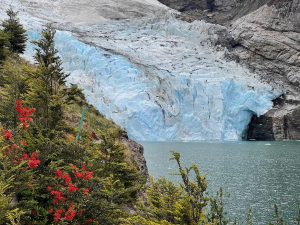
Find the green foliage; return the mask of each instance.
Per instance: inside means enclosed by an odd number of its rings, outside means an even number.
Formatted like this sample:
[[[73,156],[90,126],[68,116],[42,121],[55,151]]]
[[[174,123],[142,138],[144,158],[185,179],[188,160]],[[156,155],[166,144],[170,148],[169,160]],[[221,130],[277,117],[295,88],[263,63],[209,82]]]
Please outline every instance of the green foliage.
[[[5,221],[7,214],[9,210],[9,205],[12,200],[11,197],[7,196],[6,193],[9,188],[10,188],[9,184],[11,180],[10,178],[9,182],[3,180],[3,176],[1,174],[0,179],[0,221]]]
[[[278,206],[275,204],[274,207],[274,213],[275,219],[275,223],[271,223],[269,224],[276,225],[285,225],[288,223],[284,222],[284,221],[280,214]]]
[[[246,224],[249,225],[253,225],[253,216],[252,209],[250,208],[247,214],[246,220]]]
[[[7,47],[9,44],[9,37],[4,31],[0,30],[0,64],[5,60],[7,56],[9,51]]]
[[[20,22],[17,16],[18,13],[13,11],[11,8],[6,11],[7,15],[9,18],[5,20],[2,22],[2,26],[4,31],[8,36],[9,44],[9,48],[11,52],[19,54],[25,53],[24,52],[26,48],[26,44],[27,38],[26,31],[20,23]]]
[[[211,223],[222,225],[225,225],[229,223],[229,221],[226,217],[225,207],[224,200],[224,192],[222,188],[220,188],[220,189],[215,197],[211,197],[210,200],[210,213],[209,218],[208,218]],[[253,224],[248,224],[251,225]]]
[[[155,221],[148,219],[146,219],[140,216],[132,216],[132,217],[125,219],[123,219],[121,224],[124,225],[172,225],[172,224],[164,220],[162,221]]]
[[[0,92],[1,93],[0,98],[0,122],[7,127],[16,129],[17,121],[15,109],[15,103],[17,99],[21,99],[27,91],[28,87],[27,80],[28,80],[28,76],[33,70],[28,64],[18,57],[9,57],[3,64],[0,73],[1,82],[0,87],[1,87]]]
[[[92,166],[91,168],[94,172],[95,182],[95,190],[91,195],[93,200],[88,207],[93,208],[94,217],[105,224],[110,225],[120,224],[122,218],[126,217],[127,212],[123,210],[129,205],[135,203],[139,193],[145,183],[145,179],[141,175],[136,166],[130,159],[126,157],[126,147],[109,134],[99,133],[100,137],[96,144],[88,146],[83,142],[88,138],[86,133],[83,137],[81,143],[84,147],[86,156]]]
[[[129,203],[136,199],[137,195],[145,182],[145,178],[142,178],[136,166],[126,156],[126,147],[121,143],[114,138],[112,138],[110,134],[107,135],[103,134],[101,136],[102,141],[99,146],[101,150],[101,156],[97,157],[98,158],[92,157],[98,162],[93,164],[96,166],[95,171],[101,170],[101,176],[110,177],[112,173],[115,179],[119,180],[122,188],[115,189],[120,192],[117,199],[113,201],[119,203]]]
[[[229,223],[224,208],[224,202],[223,200],[224,194],[222,189],[218,192],[216,197],[209,197],[206,193],[207,185],[206,178],[202,176],[197,166],[193,165],[187,168],[183,168],[179,153],[173,152],[173,156],[171,159],[177,162],[180,177],[182,178],[182,182],[178,185],[171,182],[163,178],[159,178],[156,182],[151,178],[151,183],[146,192],[146,196],[140,199],[139,203],[136,205],[137,213],[138,214],[125,220],[124,224],[130,224],[130,222],[134,224],[159,224],[194,225],[207,224],[224,225]],[[210,202],[210,210],[207,209],[209,205]],[[194,175],[190,173],[194,171]],[[211,213],[207,213],[208,210]]]
[[[12,196],[7,194],[12,186],[14,180],[12,176],[8,179],[4,179],[4,175],[0,175],[0,222],[6,222],[7,224],[16,225],[20,225],[21,223],[21,216],[25,213],[18,208],[14,208],[12,205],[13,200]]]
[[[136,167],[126,155],[127,148],[115,139],[102,134],[102,139],[101,143],[92,143],[87,136],[79,143],[72,142],[68,143],[64,138],[50,139],[41,134],[37,128],[33,126],[24,132],[17,131],[12,139],[11,145],[22,138],[27,144],[21,152],[31,151],[29,149],[40,149],[40,158],[41,164],[34,172],[30,170],[23,172],[24,163],[13,167],[12,158],[3,155],[0,165],[1,174],[6,176],[15,175],[14,187],[10,190],[17,198],[17,207],[26,211],[21,217],[22,224],[46,224],[52,218],[48,211],[51,206],[51,196],[47,189],[50,184],[54,188],[58,188],[59,184],[54,177],[54,172],[58,169],[62,170],[69,174],[73,174],[71,165],[81,165],[85,163],[89,166],[89,170],[93,171],[93,179],[86,184],[86,188],[90,189],[90,194],[84,197],[80,194],[72,195],[62,189],[62,193],[68,198],[69,205],[74,204],[76,211],[81,210],[85,212],[83,220],[75,219],[73,220],[82,223],[90,219],[97,221],[101,221],[109,225],[121,224],[121,219],[127,217],[127,212],[123,209],[135,202],[138,194],[145,182]],[[72,178],[73,184],[77,186],[81,192],[84,187],[83,183],[79,183]],[[4,142],[0,146],[3,146],[3,150],[7,149]],[[67,210],[67,204],[64,209]]]
[[[146,193],[146,200],[145,202],[141,200],[137,206],[139,214],[150,221],[160,224],[164,224],[168,221],[168,224],[191,224],[191,208],[187,201],[187,197],[184,192],[184,191],[180,186],[176,185],[169,181],[163,178],[161,178],[156,181],[151,180],[151,184]],[[134,218],[137,219],[138,217]]]
[[[155,183],[153,180],[151,181],[152,185],[147,191],[147,198],[150,200],[147,202],[147,206],[149,209],[149,213],[153,216],[159,220],[166,220],[170,222],[175,223],[179,222],[180,213],[182,210],[182,202],[183,190],[179,187],[175,185],[171,182],[163,178],[159,178]]]
[[[48,88],[49,94],[56,94],[60,91],[61,85],[65,85],[66,79],[69,75],[69,74],[64,73],[62,66],[62,61],[58,55],[58,51],[55,47],[55,43],[54,39],[56,31],[50,26],[52,25],[47,25],[43,30],[41,34],[41,39],[33,42],[36,46],[36,50],[35,59],[38,66],[42,73],[41,76]]]
[[[62,62],[58,55],[58,51],[56,50],[54,40],[55,32],[49,24],[42,32],[40,40],[33,42],[36,46],[36,51],[35,58],[37,66],[37,70],[35,74],[33,74],[30,84],[30,90],[27,97],[31,102],[38,109],[37,113],[39,118],[39,126],[45,129],[58,129],[61,124],[63,118],[64,106],[67,99],[67,95],[65,89],[65,84],[68,74],[63,73]]]
[[[17,225],[21,224],[21,216],[25,215],[27,210],[28,203],[24,202],[23,208],[21,205],[22,203],[18,200],[20,199],[18,195],[22,195],[24,192],[32,190],[32,186],[31,186],[33,179],[31,171],[24,170],[24,163],[18,164],[14,161],[7,154],[7,152],[11,151],[11,147],[16,145],[12,143],[10,147],[2,137],[0,137],[0,166],[1,170],[0,177],[0,222],[5,222],[8,224],[13,224]],[[18,139],[18,137],[15,138]]]
[[[85,96],[82,91],[77,85],[71,84],[70,88],[66,89],[67,101],[68,104],[73,104],[75,103],[81,105],[79,106],[83,106],[86,102],[86,100]]]
[[[23,214],[24,216],[24,212],[17,208],[12,210],[11,210],[7,212],[6,217],[7,221],[12,225],[20,225],[22,224],[21,222],[21,218]]]
[[[195,165],[190,166],[192,167],[187,168],[183,168],[181,164],[180,158],[180,154],[176,152],[173,152],[173,155],[172,160],[176,160],[179,170],[179,175],[181,176],[182,180],[182,187],[185,191],[187,195],[187,199],[190,204],[191,208],[192,221],[191,224],[199,224],[204,221],[204,216],[203,218],[204,210],[204,209],[207,205],[209,201],[209,198],[206,193],[207,186],[207,182],[205,177],[201,175],[199,170],[197,166]],[[193,171],[195,175],[195,180],[191,181],[190,173]]]
[[[81,224],[94,220],[93,224],[103,223],[109,225],[120,224],[123,218],[128,218],[128,206],[134,204],[147,179],[142,177],[127,147],[119,139],[123,131],[112,122],[107,120],[92,107],[88,105],[82,92],[77,86],[65,87],[65,80],[68,75],[64,73],[54,45],[54,39],[55,31],[49,26],[43,30],[41,40],[34,42],[36,46],[36,66],[30,65],[25,62],[17,55],[13,55],[3,62],[3,66],[0,70],[1,82],[0,86],[1,98],[0,113],[1,123],[7,128],[13,129],[13,138],[5,139],[5,135],[11,131],[0,134],[0,148],[4,152],[13,145],[20,146],[18,141],[22,140],[26,145],[20,151],[7,155],[1,153],[0,171],[5,180],[13,175],[15,184],[6,190],[7,194],[3,198],[3,208],[1,205],[1,221],[8,221],[12,224],[32,224],[51,224],[55,218],[49,211],[50,207],[56,209],[53,204],[53,196],[47,188],[51,185],[56,188],[61,187],[60,191],[69,199],[65,204],[74,205],[74,211],[82,210],[86,213],[73,219]],[[18,116],[15,111],[15,103],[16,99],[25,99],[26,103],[37,108],[37,112],[34,121],[28,129],[22,131],[18,123]],[[93,179],[86,183],[89,194],[85,196],[79,194],[84,188],[84,183],[80,183],[74,175],[70,165],[75,165],[79,166],[84,164],[89,165],[89,169],[93,171]],[[31,154],[33,150],[39,150],[39,166],[34,170],[23,170],[27,166],[26,161],[16,165],[12,164],[14,157],[22,158],[21,154]],[[79,189],[77,194],[68,193],[53,175],[56,170],[62,170],[72,178],[72,183]],[[74,137],[79,121],[81,106],[87,106],[88,110],[82,133],[82,139],[78,142],[74,142]],[[67,210],[67,205],[62,205],[64,211],[61,222],[65,224],[64,214]],[[7,207],[13,196],[14,202],[14,208]]]
[[[9,18],[3,22],[4,31],[0,31],[0,124],[6,128],[0,135],[0,224],[26,225],[65,224],[144,225],[222,225],[229,224],[225,211],[223,189],[219,191],[215,197],[207,196],[207,181],[195,164],[186,168],[182,166],[180,154],[174,152],[172,159],[176,161],[182,181],[179,185],[162,178],[151,181],[148,188],[144,190],[146,178],[141,175],[130,151],[122,141],[125,132],[111,121],[107,120],[91,106],[87,104],[85,97],[81,90],[74,84],[69,89],[65,85],[68,75],[63,72],[62,63],[57,53],[54,41],[55,31],[48,25],[42,32],[41,39],[36,42],[35,66],[28,64],[17,55],[24,52],[26,39],[25,31],[17,18],[17,14],[11,9],[7,11]],[[20,122],[19,115],[15,111],[17,99],[22,99],[29,107],[36,107],[37,112],[31,126],[25,129]],[[88,108],[83,124],[80,141],[74,141],[83,106]],[[93,175],[87,180],[83,180],[75,175],[76,170],[83,174],[83,164]],[[75,191],[69,191],[70,186],[60,177],[54,173],[61,171],[69,177]],[[65,199],[61,204],[55,204],[54,195],[50,190],[60,191]],[[38,156],[38,166],[29,167],[29,157],[34,151]],[[277,206],[275,206],[275,225],[284,225]],[[70,208],[77,213],[72,220],[66,221],[66,212]],[[58,222],[55,214],[60,208],[64,210]],[[252,225],[252,213],[248,214],[247,224]],[[300,223],[300,211],[297,223]],[[9,55],[9,49],[13,54]],[[87,189],[87,193],[82,192]]]

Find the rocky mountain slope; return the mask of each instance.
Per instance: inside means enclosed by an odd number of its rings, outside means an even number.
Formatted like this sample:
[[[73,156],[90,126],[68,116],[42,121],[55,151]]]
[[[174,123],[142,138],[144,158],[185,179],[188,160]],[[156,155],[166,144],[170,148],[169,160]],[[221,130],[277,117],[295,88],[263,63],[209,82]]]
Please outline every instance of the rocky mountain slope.
[[[246,57],[243,61],[242,55],[246,55],[247,50],[241,51],[237,49],[243,48],[242,41],[234,36],[240,36],[238,26],[232,26],[230,33],[225,26],[209,24],[202,21],[186,22],[174,17],[180,17],[179,13],[154,0],[100,1],[81,0],[76,2],[68,0],[45,1],[35,0],[13,1],[1,0],[2,6],[0,17],[4,16],[4,9],[10,5],[16,8],[29,31],[30,40],[36,40],[42,25],[51,22],[59,31],[56,37],[56,42],[66,70],[71,73],[69,82],[78,84],[84,89],[88,99],[99,111],[127,130],[130,137],[139,140],[236,140],[242,137],[253,115],[262,115],[272,108],[272,100],[284,92],[284,87],[269,84],[255,73],[233,61],[248,62]],[[29,49],[24,56],[30,60],[33,48],[29,42]]]
[[[251,70],[260,75],[261,79],[267,82],[275,88],[281,88],[284,94],[271,111],[260,117],[254,117],[249,128],[248,139],[275,139],[279,140],[286,139],[300,139],[300,117],[299,113],[300,107],[300,0],[284,0],[242,1],[230,0],[200,1],[161,0],[161,2],[170,6],[183,12],[181,18],[191,21],[195,19],[204,19],[214,23],[218,23],[227,26],[227,36],[232,37],[229,47],[231,50],[228,56],[243,64],[247,65]],[[209,9],[208,2],[213,2],[214,6],[211,13]]]
[[[247,64],[263,77],[262,78],[275,87],[283,87],[284,93],[283,97],[284,101],[277,105],[265,115],[257,120],[253,120],[250,126],[248,138],[265,139],[267,135],[271,135],[272,139],[280,140],[285,139],[300,139],[300,25],[300,1],[295,0],[293,1],[273,1],[261,7],[252,13],[234,21],[230,31],[239,42],[240,46],[234,49],[233,54],[242,62]],[[262,128],[260,124],[264,124],[265,118],[272,121],[269,128],[269,132],[265,132],[265,135],[257,135]]]

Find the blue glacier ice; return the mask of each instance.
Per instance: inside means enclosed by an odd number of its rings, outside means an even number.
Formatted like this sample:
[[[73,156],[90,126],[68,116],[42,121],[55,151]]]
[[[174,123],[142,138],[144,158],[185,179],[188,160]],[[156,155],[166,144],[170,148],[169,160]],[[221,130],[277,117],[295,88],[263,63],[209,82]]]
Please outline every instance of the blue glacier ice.
[[[127,58],[84,43],[75,38],[70,32],[58,31],[56,35],[56,45],[63,60],[64,69],[71,74],[68,82],[78,84],[84,91],[89,102],[95,106],[101,113],[118,124],[126,130],[131,138],[142,141],[187,140],[191,141],[208,140],[239,140],[250,121],[253,114],[261,115],[272,107],[272,99],[276,98],[276,93],[269,87],[257,81],[248,82],[246,78],[236,77],[230,69],[221,66],[213,62],[212,67],[202,66],[196,75],[188,76],[184,74],[168,72],[161,70],[157,70],[152,74],[144,68],[132,62]],[[39,38],[38,31],[30,31],[29,36],[31,40]],[[26,55],[28,59],[33,53],[34,48],[30,43]]]
[[[146,141],[183,140],[187,141],[212,140],[237,140],[241,138],[253,114],[262,115],[272,107],[272,100],[280,93],[257,79],[256,75],[234,62],[225,59],[226,49],[216,45],[219,33],[226,32],[222,26],[209,24],[202,21],[197,21],[189,23],[176,19],[173,11],[162,5],[156,0],[100,0],[93,3],[93,11],[89,0],[79,0],[75,2],[70,0],[57,0],[53,1],[43,0],[2,0],[2,6],[0,10],[0,19],[5,18],[5,9],[12,5],[14,9],[19,11],[21,20],[28,30],[29,41],[38,39],[42,26],[49,22],[59,30],[56,35],[56,44],[63,61],[64,69],[71,74],[67,82],[77,84],[84,90],[89,102],[95,106],[101,113],[124,128],[132,139]],[[32,61],[34,46],[28,41],[28,49],[23,56]]]

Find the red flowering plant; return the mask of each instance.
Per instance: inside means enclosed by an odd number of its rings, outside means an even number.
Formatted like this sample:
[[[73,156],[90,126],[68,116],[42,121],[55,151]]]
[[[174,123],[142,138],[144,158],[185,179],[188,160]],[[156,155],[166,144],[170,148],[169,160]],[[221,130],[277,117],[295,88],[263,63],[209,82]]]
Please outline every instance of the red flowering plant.
[[[33,123],[34,108],[29,108],[24,106],[22,101],[17,100],[15,109],[19,123],[16,130],[14,131],[8,129],[0,128],[0,171],[2,176],[6,172],[8,177],[14,176],[14,186],[10,191],[11,195],[16,196],[17,202],[16,207],[20,207],[27,211],[24,221],[45,221],[45,219],[56,224],[96,224],[92,218],[88,203],[92,200],[90,193],[93,188],[93,178],[94,174],[84,163],[78,167],[64,162],[65,156],[61,155],[62,158],[56,158],[55,153],[51,156],[45,145],[41,154],[35,150],[33,146],[39,148],[44,145],[37,145],[36,142],[41,142],[29,126]],[[48,143],[45,138],[42,142]]]
[[[2,142],[2,153],[5,158],[12,166],[16,166],[22,164],[26,165],[25,168],[30,170],[31,169],[35,169],[39,166],[41,161],[39,159],[37,151],[27,149],[27,143],[22,136],[22,132],[26,131],[29,127],[29,124],[33,122],[32,116],[36,110],[33,108],[29,108],[23,107],[22,101],[18,100],[16,102],[16,111],[18,115],[18,119],[20,123],[18,127],[19,129],[15,132],[15,136],[12,130],[7,130],[2,128],[1,132]]]
[[[31,213],[28,206],[32,203],[28,200],[28,196],[32,196],[36,189],[38,185],[35,181],[38,176],[37,172],[40,165],[41,161],[39,157],[39,153],[34,149],[29,148],[25,139],[26,134],[30,125],[33,121],[32,117],[36,109],[24,107],[21,101],[18,100],[16,103],[16,111],[18,116],[19,124],[15,131],[9,130],[11,129],[0,128],[0,171],[1,175],[4,179],[8,179],[13,178],[13,183],[14,185],[10,187],[8,195],[15,196],[16,203],[14,207],[18,207],[22,204],[28,213]],[[27,199],[24,201],[22,200]]]
[[[80,168],[74,165],[71,165],[62,169],[56,169],[53,173],[53,177],[51,185],[48,186],[49,197],[51,200],[49,212],[51,216],[54,223],[59,224],[93,224],[94,222],[92,218],[91,219],[87,209],[89,204],[90,198],[90,192],[93,188],[93,172],[88,170],[86,165],[82,164]]]
[[[21,126],[25,129],[29,128],[29,124],[33,122],[33,119],[31,117],[36,111],[36,109],[34,108],[29,108],[23,107],[23,105],[22,101],[18,100],[16,100],[16,111],[18,115],[18,121],[20,122],[20,126]]]

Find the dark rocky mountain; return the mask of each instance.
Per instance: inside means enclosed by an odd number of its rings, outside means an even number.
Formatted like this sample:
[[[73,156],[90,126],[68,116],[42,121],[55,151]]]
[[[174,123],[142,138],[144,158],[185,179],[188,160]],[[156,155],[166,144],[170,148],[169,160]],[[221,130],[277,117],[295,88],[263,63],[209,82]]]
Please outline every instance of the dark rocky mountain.
[[[281,104],[274,104],[274,108],[259,118],[255,117],[253,118],[249,127],[247,138],[263,140],[270,139],[278,140],[287,139],[300,139],[300,0],[159,0],[164,4],[181,12],[180,18],[184,20],[191,21],[201,19],[226,26],[228,32],[222,33],[221,44],[227,46],[229,50],[228,57],[248,66],[251,70],[260,75],[261,79],[270,84],[275,88],[282,88],[283,94],[279,100]]]

